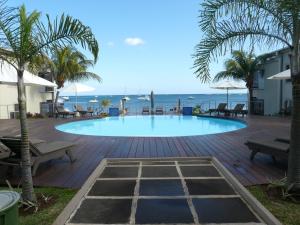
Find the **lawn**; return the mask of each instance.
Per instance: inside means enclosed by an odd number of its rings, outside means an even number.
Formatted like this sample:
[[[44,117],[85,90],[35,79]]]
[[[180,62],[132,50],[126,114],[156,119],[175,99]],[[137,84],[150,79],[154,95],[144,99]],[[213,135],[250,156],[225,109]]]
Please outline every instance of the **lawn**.
[[[35,191],[38,196],[40,192],[41,193],[46,197],[50,197],[52,196],[55,200],[55,204],[51,204],[48,208],[42,209],[41,209],[37,212],[33,214],[27,215],[20,215],[20,225],[51,225],[64,208],[76,193],[78,191],[76,190],[71,189],[55,188],[35,188]],[[1,190],[6,189],[8,188],[6,188],[0,187]],[[19,192],[20,190],[16,189],[15,190]]]
[[[290,201],[285,201],[281,199],[275,198],[270,198],[266,193],[262,187],[263,186],[253,186],[248,188],[249,191],[267,208],[276,218],[280,220],[282,224],[287,225],[299,225],[300,223],[300,205],[299,203],[297,204]]]
[[[43,193],[43,195],[48,196],[55,196],[56,202],[48,208],[44,209],[41,210],[36,213],[29,215],[20,217],[20,225],[51,225],[67,204],[77,192],[77,190],[70,189],[54,188],[35,188],[36,193]]]

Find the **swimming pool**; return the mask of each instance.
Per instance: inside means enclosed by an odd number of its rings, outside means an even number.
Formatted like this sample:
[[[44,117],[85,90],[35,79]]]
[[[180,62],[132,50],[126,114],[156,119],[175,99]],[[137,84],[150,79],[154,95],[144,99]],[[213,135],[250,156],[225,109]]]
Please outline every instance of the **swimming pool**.
[[[136,116],[114,117],[109,117],[101,119],[93,119],[67,123],[56,126],[56,129],[64,132],[83,135],[104,136],[138,137],[167,137],[188,136],[212,134],[227,132],[245,128],[247,124],[234,120],[207,117],[163,115],[163,116]]]

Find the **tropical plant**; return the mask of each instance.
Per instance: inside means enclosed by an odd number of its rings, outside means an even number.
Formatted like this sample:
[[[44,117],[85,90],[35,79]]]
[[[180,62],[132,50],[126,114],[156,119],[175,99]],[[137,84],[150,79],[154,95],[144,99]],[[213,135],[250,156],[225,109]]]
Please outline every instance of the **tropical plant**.
[[[93,79],[99,81],[100,83],[101,79],[97,74],[87,71],[88,67],[93,66],[95,61],[91,60],[88,60],[84,54],[77,50],[73,47],[67,46],[67,47],[56,49],[55,50],[52,55],[52,60],[49,65],[58,89],[63,88],[66,81],[72,82],[76,82],[84,80]],[[59,95],[59,90],[57,90],[56,98],[55,103],[56,105]]]
[[[84,48],[89,50],[97,60],[99,50],[97,41],[90,28],[81,23],[80,21],[69,16],[63,15],[51,22],[50,17],[46,16],[46,23],[42,23],[40,19],[41,13],[35,11],[28,13],[23,5],[17,8],[11,8],[6,6],[6,1],[0,1],[0,60],[5,61],[15,68],[18,79],[17,85],[20,120],[21,136],[22,193],[23,201],[35,202],[36,198],[34,193],[31,170],[31,162],[28,137],[28,130],[26,114],[26,98],[23,74],[26,67],[39,55],[46,55],[50,50],[71,44],[79,44]]]
[[[202,113],[201,106],[202,105],[195,105],[195,107],[193,107],[193,115],[198,115]]]
[[[289,185],[287,185],[287,178],[285,175],[285,177],[279,180],[272,181],[272,179],[270,182],[268,186],[267,187],[268,190],[278,190],[280,194],[281,197],[285,200],[289,199],[294,202],[297,203],[300,196],[298,193],[293,193],[293,184]]]
[[[101,106],[103,109],[103,110],[107,108],[108,106],[109,108],[109,106],[111,103],[112,102],[108,99],[103,99],[101,102]]]
[[[195,48],[194,61],[195,74],[204,82],[209,81],[211,77],[209,71],[209,66],[211,61],[235,47],[241,48],[247,44],[251,47],[255,45],[262,45],[272,47],[280,45],[290,48],[291,66],[291,71],[293,91],[293,107],[291,125],[291,137],[289,157],[287,181],[288,185],[293,184],[294,189],[300,189],[300,106],[300,10],[300,5],[298,0],[211,0],[201,3],[202,7],[200,11],[200,19],[199,26],[204,33],[204,35],[202,39]]]
[[[244,51],[240,50],[242,51],[233,51],[232,54],[232,58],[225,61],[224,66],[225,66],[225,70],[218,73],[216,75],[214,78],[214,81],[218,81],[222,79],[231,78],[238,80],[242,80],[245,82],[249,92],[249,109],[250,113],[252,113],[252,109],[251,104],[250,104],[253,98],[253,83],[255,72],[258,70],[262,60],[263,60],[263,57],[256,57],[252,52],[248,53]]]

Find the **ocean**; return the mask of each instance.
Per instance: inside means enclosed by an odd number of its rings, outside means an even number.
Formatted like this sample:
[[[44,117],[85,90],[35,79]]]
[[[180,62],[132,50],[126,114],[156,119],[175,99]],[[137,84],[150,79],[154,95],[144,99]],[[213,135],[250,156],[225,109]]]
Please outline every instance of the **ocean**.
[[[202,110],[206,110],[210,108],[215,108],[219,103],[228,101],[226,94],[158,94],[154,95],[154,105],[155,107],[159,106],[163,107],[166,112],[176,107],[179,99],[181,103],[181,107],[186,106],[193,106],[200,105]],[[110,107],[120,107],[120,101],[125,95],[102,95],[100,96],[77,96],[77,103],[80,104],[84,108],[91,107],[97,110],[102,108],[100,104],[103,99],[107,99],[111,102]],[[150,106],[150,101],[139,99],[145,95],[126,95],[130,100],[126,101],[125,106],[130,114],[140,114],[143,106]],[[229,94],[229,108],[233,108],[237,103],[242,103],[246,105],[247,108],[247,94]],[[76,103],[76,96],[68,96],[69,100],[64,102],[65,107],[73,111],[74,104]],[[90,102],[92,100],[96,100],[94,103]]]

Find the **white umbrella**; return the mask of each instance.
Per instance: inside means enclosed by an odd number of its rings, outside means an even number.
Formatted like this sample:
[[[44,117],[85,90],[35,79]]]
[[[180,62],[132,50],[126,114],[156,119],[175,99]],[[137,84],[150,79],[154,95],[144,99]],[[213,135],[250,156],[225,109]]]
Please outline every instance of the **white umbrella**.
[[[17,71],[11,65],[7,63],[4,63],[0,65],[0,84],[16,85],[18,80],[17,75]],[[26,70],[25,70],[23,75],[24,83],[27,86],[34,86],[34,85],[38,86],[57,87],[57,85],[49,81],[31,73]]]
[[[94,109],[95,103],[98,103],[98,100],[96,99],[92,99],[94,100],[89,100],[89,104],[90,102],[93,106],[93,111]]]
[[[283,71],[279,73],[269,77],[266,79],[278,80],[282,80],[291,79],[291,70],[289,69],[284,71]]]
[[[228,92],[229,90],[240,89],[246,89],[246,87],[245,82],[239,82],[231,80],[224,80],[222,81],[217,83],[210,87],[216,89],[220,89],[227,90],[227,107],[228,105]]]
[[[71,92],[75,93],[76,99],[76,107],[77,105],[77,97],[78,93],[80,93],[91,92],[95,90],[95,88],[82,84],[78,83],[74,83],[72,84],[67,87],[62,89],[62,92]]]

